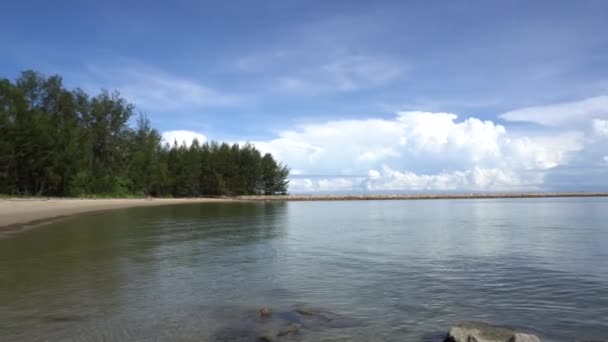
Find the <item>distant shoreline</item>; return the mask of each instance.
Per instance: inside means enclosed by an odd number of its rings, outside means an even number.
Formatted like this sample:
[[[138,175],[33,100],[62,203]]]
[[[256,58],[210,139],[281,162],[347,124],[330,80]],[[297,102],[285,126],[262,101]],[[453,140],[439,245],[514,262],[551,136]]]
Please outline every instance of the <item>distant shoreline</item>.
[[[0,198],[0,232],[12,232],[32,228],[56,221],[69,216],[90,212],[136,207],[142,207],[183,204],[223,202],[238,202],[249,201],[253,202],[280,201],[334,201],[379,200],[421,200],[444,199],[488,199],[547,198],[588,197],[608,197],[608,193],[602,192],[571,192],[567,193],[482,193],[460,194],[410,194],[376,195],[280,195],[254,196],[244,196],[217,198],[182,198],[172,199],[168,198],[134,199],[88,199],[66,198]]]
[[[598,197],[608,197],[608,192],[565,192],[561,193],[475,193],[465,194],[461,193],[449,194],[402,194],[370,195],[366,194],[356,195],[280,195],[258,196],[242,196],[236,197],[236,199],[250,201],[337,201],[360,200],[420,200],[443,199],[494,199],[541,198]]]

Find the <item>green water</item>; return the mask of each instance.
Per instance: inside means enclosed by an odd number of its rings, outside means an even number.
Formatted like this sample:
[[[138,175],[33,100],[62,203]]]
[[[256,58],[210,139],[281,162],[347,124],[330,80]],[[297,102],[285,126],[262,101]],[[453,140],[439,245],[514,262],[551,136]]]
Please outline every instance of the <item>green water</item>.
[[[0,236],[0,341],[28,341],[59,340],[190,341],[255,340],[256,310],[264,305],[287,314],[300,304],[317,307],[346,317],[349,325],[306,326],[297,334],[280,338],[286,341],[350,340],[355,341],[437,341],[454,322],[476,320],[531,329],[546,338],[565,341],[580,337],[608,337],[608,199],[557,199],[307,202],[271,203],[216,203],[129,209],[77,216],[33,230]]]

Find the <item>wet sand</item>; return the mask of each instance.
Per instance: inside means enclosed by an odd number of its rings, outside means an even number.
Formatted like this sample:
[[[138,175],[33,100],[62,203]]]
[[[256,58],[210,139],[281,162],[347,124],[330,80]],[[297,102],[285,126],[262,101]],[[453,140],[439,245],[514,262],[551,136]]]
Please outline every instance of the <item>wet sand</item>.
[[[13,231],[36,226],[68,216],[88,212],[125,208],[151,206],[182,204],[215,202],[228,201],[235,201],[230,199],[200,198],[174,199],[85,199],[33,198],[12,198],[8,199],[0,199],[0,231]]]

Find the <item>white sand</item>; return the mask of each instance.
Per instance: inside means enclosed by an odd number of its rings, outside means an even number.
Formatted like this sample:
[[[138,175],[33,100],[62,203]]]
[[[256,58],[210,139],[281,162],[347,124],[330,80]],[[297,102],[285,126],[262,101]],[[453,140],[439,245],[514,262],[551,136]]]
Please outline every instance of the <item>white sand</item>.
[[[163,205],[213,202],[230,201],[234,201],[229,199],[198,198],[186,199],[60,199],[55,198],[51,199],[0,199],[0,230],[5,229],[18,229],[23,226],[33,223],[42,223],[46,220],[51,220],[70,215],[87,212],[134,207],[154,206]]]

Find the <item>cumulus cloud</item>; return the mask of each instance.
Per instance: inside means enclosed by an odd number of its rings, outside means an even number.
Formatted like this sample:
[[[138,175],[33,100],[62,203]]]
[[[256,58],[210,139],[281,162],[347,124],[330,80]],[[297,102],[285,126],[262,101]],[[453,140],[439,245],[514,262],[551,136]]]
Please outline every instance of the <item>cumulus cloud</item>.
[[[561,134],[549,136],[519,137],[510,137],[504,126],[474,118],[458,121],[456,115],[451,113],[409,112],[399,112],[394,119],[339,120],[316,124],[302,125],[293,130],[281,131],[276,139],[256,142],[257,146],[274,154],[296,168],[302,170],[321,169],[321,171],[333,171],[343,169],[347,164],[356,172],[367,172],[371,167],[383,162],[388,162],[410,164],[412,169],[427,169],[433,171],[440,171],[446,167],[461,169],[477,165],[485,167],[505,164],[524,169],[546,169],[561,163],[569,151],[580,149],[578,134]]]
[[[578,101],[561,103],[543,106],[536,106],[519,109],[507,112],[499,116],[504,120],[516,122],[528,122],[542,125],[555,127],[573,124],[583,124],[594,118],[608,118],[608,96],[597,96]]]
[[[295,178],[290,180],[289,189],[291,193],[312,193],[325,192],[329,193],[350,192],[358,190],[366,180],[364,177],[322,177],[316,178]]]
[[[519,132],[512,127],[473,117],[460,118],[454,113],[442,112],[406,111],[397,113],[391,118],[349,119],[303,124],[278,132],[275,138],[251,142],[263,152],[269,152],[292,169],[290,191],[294,193],[337,192],[432,191],[513,191],[580,189],[581,171],[600,167],[603,171],[608,163],[606,154],[608,139],[608,120],[598,116],[599,111],[592,115],[582,115],[572,126]],[[170,131],[163,134],[163,140],[171,143],[175,139],[189,144],[194,137],[204,142],[207,138],[199,133],[187,131]]]
[[[207,137],[203,134],[192,131],[184,130],[174,130],[170,131],[162,132],[162,139],[161,144],[168,144],[172,146],[176,141],[178,145],[183,145],[190,146],[195,139],[197,139],[199,143],[203,143],[207,141]]]
[[[402,171],[396,170],[384,164],[380,171],[370,170],[366,176],[350,177],[335,176],[329,177],[293,178],[290,183],[290,192],[295,193],[338,192],[370,192],[374,193],[389,192],[457,191],[529,191],[541,188],[544,174],[538,172],[523,172],[519,173],[513,170],[505,170],[498,168],[482,168],[476,167],[472,169],[447,172],[442,172],[435,174],[420,174],[410,171]]]
[[[461,171],[444,172],[437,174],[419,174],[409,171],[402,172],[391,168],[388,166],[384,166],[382,172],[374,178],[370,177],[365,183],[365,189],[369,191],[397,191],[401,190],[414,191],[439,190],[443,191],[462,190],[487,190],[495,191],[502,190],[514,190],[524,188],[528,190],[535,189],[542,180],[541,174],[531,175],[522,175],[512,170],[505,170],[497,168],[484,168],[474,167],[473,169]]]
[[[442,113],[412,111],[398,113],[391,119],[334,120],[322,123],[302,125],[290,130],[279,132],[278,137],[267,141],[253,142],[264,151],[271,152],[290,166],[299,170],[299,177],[292,181],[292,192],[335,191],[350,189],[356,191],[430,190],[497,190],[534,189],[543,186],[544,177],[551,169],[568,163],[573,154],[585,148],[586,139],[583,133],[565,131],[548,135],[535,134],[531,136],[509,133],[506,127],[493,122],[472,117],[460,121],[454,113]],[[333,174],[333,177],[305,178],[305,174]],[[337,169],[350,171],[335,174]]]

